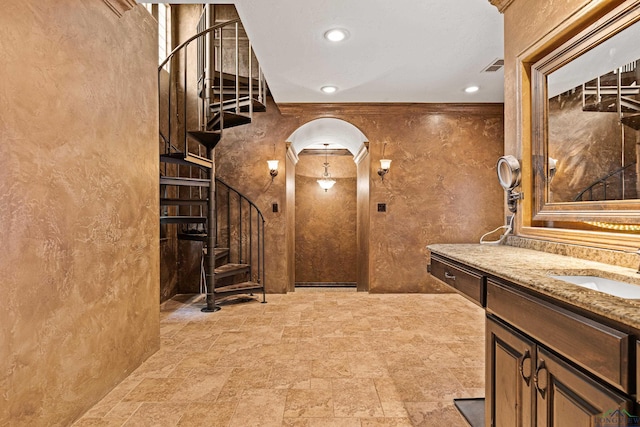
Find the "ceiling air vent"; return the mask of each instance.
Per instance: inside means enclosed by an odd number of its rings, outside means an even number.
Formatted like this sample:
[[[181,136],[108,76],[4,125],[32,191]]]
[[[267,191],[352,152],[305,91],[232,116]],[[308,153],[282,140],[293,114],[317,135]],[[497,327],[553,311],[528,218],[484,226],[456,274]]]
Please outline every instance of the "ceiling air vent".
[[[483,68],[482,72],[495,72],[499,70],[504,67],[504,60],[502,59],[496,59],[489,65],[484,69]]]

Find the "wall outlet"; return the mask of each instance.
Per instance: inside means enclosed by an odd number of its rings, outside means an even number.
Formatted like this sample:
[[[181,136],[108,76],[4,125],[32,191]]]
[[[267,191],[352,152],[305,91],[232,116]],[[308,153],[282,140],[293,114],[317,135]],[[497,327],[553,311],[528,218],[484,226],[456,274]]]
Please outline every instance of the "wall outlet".
[[[280,210],[279,209],[278,203],[273,203],[272,206],[272,212],[276,213]]]
[[[380,212],[386,212],[386,203],[378,203],[377,206],[377,211]]]

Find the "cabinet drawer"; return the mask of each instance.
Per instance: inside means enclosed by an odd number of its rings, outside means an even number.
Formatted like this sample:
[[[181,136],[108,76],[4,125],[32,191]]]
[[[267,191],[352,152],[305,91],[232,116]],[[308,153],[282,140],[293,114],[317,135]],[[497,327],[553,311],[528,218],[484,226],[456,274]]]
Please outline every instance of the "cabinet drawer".
[[[505,287],[488,279],[487,284],[487,309],[526,334],[566,357],[581,367],[626,392],[630,392],[629,362],[630,338],[627,334],[574,313],[522,292]]]
[[[454,265],[432,256],[431,261],[431,274],[438,279],[457,290],[461,294],[483,308],[485,300],[484,295],[484,280],[483,276]]]

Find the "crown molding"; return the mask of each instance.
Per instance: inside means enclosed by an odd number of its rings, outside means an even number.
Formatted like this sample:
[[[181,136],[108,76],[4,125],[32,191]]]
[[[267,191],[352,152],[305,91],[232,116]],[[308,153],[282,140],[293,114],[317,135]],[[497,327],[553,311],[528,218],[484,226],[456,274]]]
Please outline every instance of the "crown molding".
[[[310,114],[323,117],[334,117],[347,114],[370,115],[418,113],[416,114],[435,113],[483,114],[484,115],[488,114],[503,115],[504,109],[504,104],[500,103],[281,103],[278,107],[282,115],[303,116],[301,115]]]
[[[134,0],[103,0],[106,5],[120,18],[124,13],[128,11],[137,5],[137,2]]]
[[[500,13],[504,13],[505,9],[515,0],[489,0],[490,3],[498,9]]]

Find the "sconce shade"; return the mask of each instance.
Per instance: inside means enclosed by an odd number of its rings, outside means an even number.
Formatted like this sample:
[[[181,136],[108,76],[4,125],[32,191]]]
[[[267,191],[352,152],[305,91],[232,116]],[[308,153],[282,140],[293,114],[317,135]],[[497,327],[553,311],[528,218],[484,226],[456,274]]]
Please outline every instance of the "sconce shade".
[[[270,171],[270,175],[273,183],[274,178],[278,175],[278,167],[279,161],[277,160],[267,160],[268,166]]]
[[[386,170],[390,169],[390,165],[392,160],[388,159],[381,159],[380,162],[380,168],[384,170]]]

